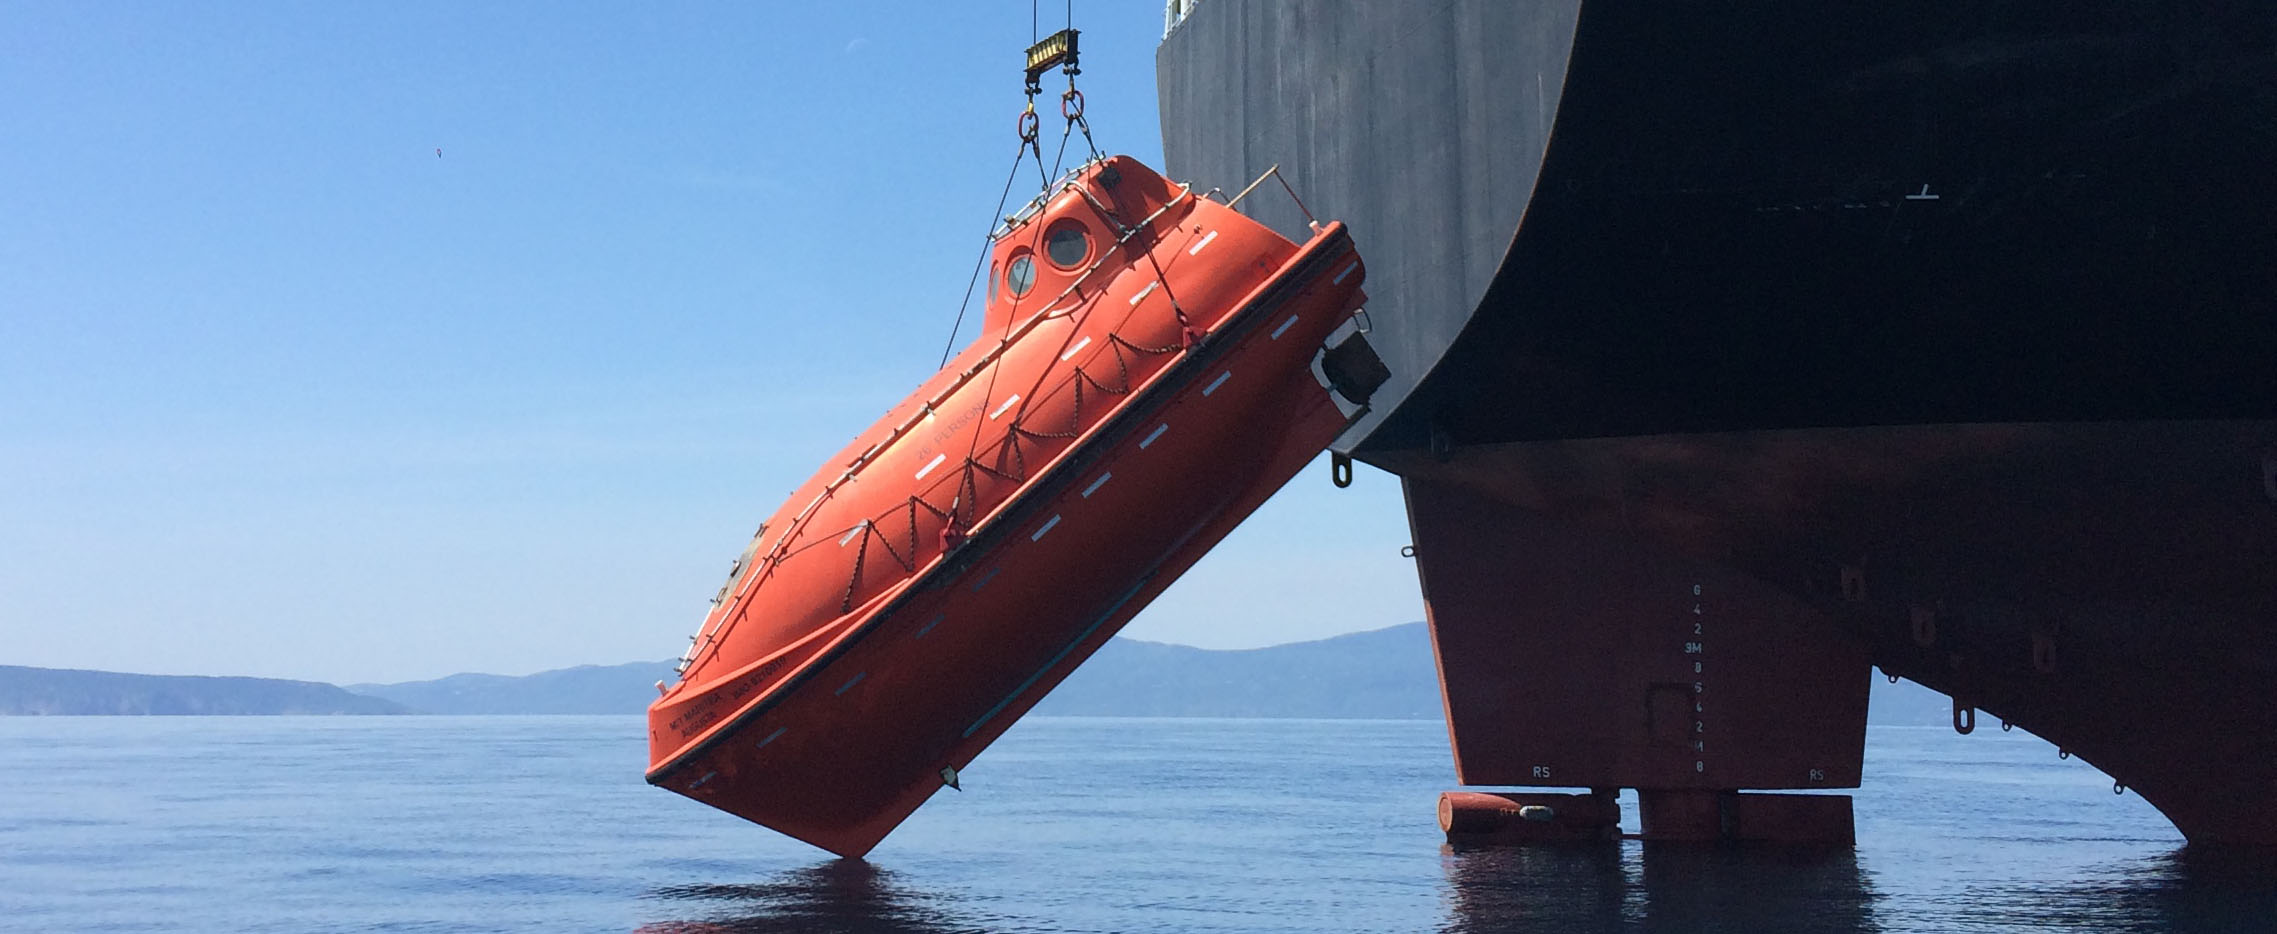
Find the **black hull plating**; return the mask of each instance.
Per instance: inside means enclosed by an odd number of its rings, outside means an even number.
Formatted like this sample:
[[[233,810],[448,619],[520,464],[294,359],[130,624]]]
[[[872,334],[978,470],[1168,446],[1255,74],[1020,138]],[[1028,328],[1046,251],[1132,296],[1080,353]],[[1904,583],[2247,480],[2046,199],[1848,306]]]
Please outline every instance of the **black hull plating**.
[[[2277,170],[2277,3],[1517,4],[1482,2],[1315,5],[1275,0],[1207,0],[1158,54],[1169,169],[1204,185],[1233,185],[1278,161],[1321,214],[1347,219],[1370,257],[1375,341],[1396,374],[1372,414],[1337,445],[1407,477],[1457,483],[1563,523],[1646,537],[1674,552],[1727,565],[1812,603],[1879,663],[2042,734],[2144,791],[2196,841],[2277,842],[2277,703],[2269,691],[2277,595]]]

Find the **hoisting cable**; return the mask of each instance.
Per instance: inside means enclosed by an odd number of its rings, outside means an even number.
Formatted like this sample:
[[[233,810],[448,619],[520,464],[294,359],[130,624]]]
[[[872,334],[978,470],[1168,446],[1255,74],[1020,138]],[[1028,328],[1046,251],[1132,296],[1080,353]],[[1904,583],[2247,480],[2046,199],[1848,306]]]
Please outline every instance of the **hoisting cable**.
[[[1068,0],[1066,7],[1066,31],[1069,36],[1069,52],[1061,70],[1067,79],[1068,87],[1061,97],[1061,113],[1071,129],[1081,128],[1093,160],[1101,157],[1085,116],[1085,103],[1083,94],[1076,86],[1076,78],[1081,72],[1076,37],[1080,35],[1073,22],[1073,0]]]
[[[1031,0],[1031,45],[1027,52],[1026,105],[1016,120],[1016,131],[1019,141],[1015,159],[997,206],[991,213],[990,223],[949,336],[939,366],[945,366],[954,352],[956,338],[990,251],[993,235],[1016,179],[1021,160],[1031,153],[1035,156],[1043,187],[1048,189],[1052,177],[1044,173],[1040,146],[1040,118],[1034,105],[1034,97],[1042,91],[1039,81],[1041,73],[1064,59],[1064,70],[1070,77],[1070,93],[1076,95],[1077,107],[1070,126],[1081,119],[1081,96],[1073,90],[1073,75],[1079,73],[1075,63],[1076,35],[1071,28],[1047,41],[1040,39],[1040,2]],[[1068,134],[1063,132],[1060,151],[1050,172],[1056,174],[1064,157]],[[1069,0],[1068,18],[1072,26],[1072,0]],[[1067,103],[1063,95],[1062,108],[1063,117],[1067,115]],[[1087,143],[1089,139],[1088,125],[1084,124]]]
[[[1083,115],[1083,98],[1073,82],[1079,72],[1079,34],[1072,26],[1072,0],[1067,3],[1068,27],[1049,37],[1040,37],[1040,1],[1031,0],[1031,44],[1026,53],[1026,105],[1017,124],[1022,147],[1013,167],[1012,177],[1018,176],[1018,159],[1032,153],[1036,158],[1041,188],[1048,195],[1054,177],[1064,164],[1065,151],[1072,133],[1080,126],[1094,158],[1099,154]],[[1033,101],[1042,90],[1039,77],[1056,65],[1069,80],[1068,90],[1061,96],[1061,112],[1066,124],[1053,164],[1047,172],[1040,153],[1040,122]],[[978,495],[973,483],[974,467],[989,470],[976,460],[981,433],[975,429],[966,455],[959,500]],[[945,548],[962,538],[955,506],[976,507],[977,502],[953,503],[948,523],[942,531]],[[1002,367],[997,360],[983,385],[981,397],[983,409],[994,397],[994,385]],[[986,251],[977,263],[959,314],[959,325],[986,258]],[[1020,459],[1018,418],[1004,439],[1013,457]],[[1022,295],[1012,296],[1015,313],[1006,316],[1004,340],[1008,340]],[[1010,177],[995,213],[1000,215],[1012,183]],[[943,367],[954,349],[955,330],[943,355]],[[1181,309],[1179,315],[1182,326],[1186,318]],[[1194,337],[1187,327],[1189,345]]]
[[[1074,87],[1074,82],[1071,75],[1069,89],[1062,96],[1062,114],[1072,128],[1080,128],[1093,158],[1100,158],[1102,154],[1096,145],[1085,115],[1084,98],[1081,92]]]
[[[1064,36],[1064,47],[1049,46],[1040,42],[1030,50],[1030,93],[1041,92],[1038,76],[1053,64],[1058,64],[1067,80],[1067,89],[1060,95],[1060,111],[1066,123],[1060,148],[1060,154],[1056,156],[1053,172],[1056,176],[1063,162],[1066,145],[1074,130],[1081,128],[1092,159],[1101,157],[1085,117],[1085,99],[1076,85],[1076,77],[1081,74],[1079,41],[1080,31],[1074,27],[1072,10],[1073,0],[1068,1],[1066,11],[1066,27],[1052,38],[1055,43]],[[1039,57],[1038,49],[1057,58]]]
[[[1063,129],[1063,134],[1056,153],[1050,175],[1055,178],[1060,174],[1064,161],[1064,156],[1074,124],[1071,120],[1066,129]],[[1063,96],[1063,114],[1065,109],[1065,100]],[[1039,166],[1042,164],[1039,157]]]
[[[1024,92],[1028,101],[1017,125],[1022,144],[1036,156],[1041,190],[1048,192],[1064,155],[1066,144],[1074,125],[1072,119],[1063,136],[1055,164],[1048,173],[1042,161],[1039,141],[1040,121],[1034,106],[1034,99],[1042,90],[1040,79],[1043,73],[1056,66],[1069,76],[1071,92],[1074,75],[1079,73],[1079,34],[1072,27],[1072,0],[1068,4],[1070,27],[1048,37],[1034,38],[1040,31],[1040,1],[1031,0],[1031,24],[1032,44],[1026,51]],[[983,404],[992,399],[996,371],[992,369],[989,380],[984,386]],[[1016,314],[1006,318],[1007,338]],[[977,451],[978,433],[967,457]],[[1063,116],[1067,113],[1066,102],[1063,96]],[[996,213],[1002,214],[1001,200]],[[1014,296],[1015,307],[1021,296]],[[1010,180],[1005,189],[1008,197]],[[975,276],[980,268],[976,263]],[[1017,161],[1013,171],[1017,175]]]
[[[978,277],[985,266],[993,243],[993,234],[1004,206],[1008,201],[1009,191],[1017,179],[1019,163],[1026,157],[1028,149],[1034,142],[1034,133],[1027,129],[1028,121],[1024,119],[1020,122],[1023,128],[1022,137],[1012,166],[998,204],[991,214],[990,224],[972,272],[968,278],[968,286],[962,300],[939,366],[945,366],[954,350],[957,333],[961,328],[961,322],[969,308],[970,299],[977,285]]]

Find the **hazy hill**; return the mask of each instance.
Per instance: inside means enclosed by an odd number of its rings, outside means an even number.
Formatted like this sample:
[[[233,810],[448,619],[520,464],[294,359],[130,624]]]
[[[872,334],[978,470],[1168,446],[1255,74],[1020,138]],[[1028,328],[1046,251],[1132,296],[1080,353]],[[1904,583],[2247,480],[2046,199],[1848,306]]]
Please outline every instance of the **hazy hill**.
[[[1126,639],[1113,640],[1034,709],[1038,715],[1277,717],[1440,719],[1443,709],[1427,626],[1418,622],[1373,631],[1252,650],[1216,651]],[[1933,726],[1950,724],[1950,701],[1945,696],[1908,680],[1892,685],[1877,672],[1873,675],[1869,720],[1872,724]]]
[[[1251,650],[1210,650],[1121,638],[1112,640],[1035,709],[1039,715],[1276,717],[1436,719],[1443,715],[1427,627],[1418,622],[1385,629]],[[463,674],[437,680],[383,685],[351,685],[349,689],[392,700],[419,711],[450,714],[636,713],[656,696],[654,682],[673,678],[669,662],[566,668],[522,677]],[[1950,723],[1949,702],[1942,696],[1910,682],[1892,685],[1875,675],[1871,721],[1877,724],[1934,725]]]
[[[1044,715],[1379,718],[1429,718],[1439,716],[1438,688],[1426,630],[1419,622],[1383,630],[1253,650],[1217,651],[1119,638],[1112,641],[1036,708]],[[464,673],[430,681],[348,685],[348,690],[390,700],[417,711],[442,714],[583,714],[640,712],[656,697],[655,681],[674,679],[671,662],[572,667],[520,677]]]
[[[330,684],[262,678],[146,675],[98,671],[0,666],[0,715],[241,715],[396,714],[409,712],[401,706],[387,700],[352,693]]]
[[[388,700],[420,712],[443,714],[604,714],[641,712],[657,695],[654,682],[674,680],[673,662],[638,662],[609,666],[584,666],[546,671],[521,677],[486,674],[458,674],[435,680],[385,684],[348,684],[347,690]]]
[[[1041,703],[1033,712],[1047,715],[1429,719],[1441,717],[1441,702],[1428,631],[1420,622],[1385,629],[1251,650],[1212,650],[1118,638],[1113,640]]]
[[[1211,650],[1118,638],[1110,642],[1035,709],[1039,715],[1438,719],[1442,711],[1428,631],[1420,622],[1385,629],[1251,650]],[[0,666],[0,714],[287,714],[423,712],[441,714],[636,714],[656,696],[655,682],[673,678],[670,662],[640,662],[609,666],[584,666],[521,676],[460,674],[429,681],[347,686],[265,679],[158,676]],[[1870,720],[1877,725],[1944,725],[1950,722],[1949,700],[1910,681],[1892,686],[1876,674]]]

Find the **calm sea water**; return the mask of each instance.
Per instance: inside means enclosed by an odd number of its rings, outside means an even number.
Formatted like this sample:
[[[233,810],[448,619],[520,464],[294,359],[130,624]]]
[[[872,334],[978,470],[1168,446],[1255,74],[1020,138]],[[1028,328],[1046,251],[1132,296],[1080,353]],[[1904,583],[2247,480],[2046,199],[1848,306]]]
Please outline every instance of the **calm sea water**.
[[[1882,728],[1871,734],[1856,850],[1816,857],[1622,843],[1584,850],[1449,850],[1433,825],[1435,795],[1452,780],[1444,730],[1437,722],[1037,719],[1019,725],[964,774],[965,792],[943,791],[864,862],[842,861],[642,783],[643,721],[632,717],[174,718],[0,718],[0,928],[30,931],[641,931],[645,932],[902,931],[1680,931],[2277,930],[2277,872],[2179,854],[2180,837],[2138,797],[2113,795],[2107,779],[2025,734]]]

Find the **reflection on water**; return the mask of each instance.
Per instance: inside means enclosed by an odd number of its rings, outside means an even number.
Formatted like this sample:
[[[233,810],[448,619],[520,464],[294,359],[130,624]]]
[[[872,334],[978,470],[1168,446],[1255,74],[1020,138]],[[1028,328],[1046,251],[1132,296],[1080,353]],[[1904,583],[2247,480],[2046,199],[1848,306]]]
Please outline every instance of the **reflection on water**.
[[[2197,849],[2185,849],[2152,857],[2098,865],[2077,879],[2037,883],[2005,881],[1974,888],[1962,895],[1975,906],[1969,916],[1988,925],[2040,926],[2148,934],[2172,932],[2277,930],[2277,852],[2216,852]]]
[[[2277,930],[2277,855],[2182,850],[2147,858],[2096,864],[2072,880],[2019,880],[2003,876],[1997,866],[1971,866],[1973,878],[1943,891],[1877,891],[1871,872],[1851,849],[1806,852],[1624,842],[1582,847],[1442,849],[1442,865],[1448,882],[1449,934],[1513,931],[1945,931],[1963,928],[2014,929],[2062,928],[2147,934]]]
[[[858,934],[938,934],[987,931],[995,927],[955,919],[936,899],[897,886],[894,874],[857,859],[837,859],[754,883],[671,886],[652,890],[649,897],[674,904],[665,914],[685,913],[699,916],[700,920],[654,922],[638,928],[639,934],[770,934],[774,932],[854,932]]]
[[[2277,854],[2247,857],[2180,850],[2151,857],[2094,864],[2074,879],[2021,881],[1985,865],[1945,891],[1878,890],[1869,863],[1851,849],[1793,850],[1631,842],[1528,848],[1441,848],[1446,933],[1615,931],[1880,932],[2061,928],[2150,933],[2277,930]],[[749,883],[673,886],[649,891],[653,914],[688,918],[642,925],[638,934],[747,934],[751,932],[967,932],[1085,928],[1071,918],[1013,918],[991,899],[925,892],[891,872],[858,860],[837,859]],[[1137,929],[1153,927],[1144,913],[1131,918]],[[1340,927],[1334,918],[1319,918],[1324,927]]]
[[[1783,851],[1622,841],[1579,847],[1495,848],[1445,848],[1441,856],[1449,887],[1449,932],[1645,930],[1686,931],[1877,931],[1872,909],[1876,897],[1852,850]]]
[[[1259,934],[1402,931],[1875,931],[1896,934],[2064,929],[2103,932],[2277,931],[2277,863],[2191,851],[2147,802],[2110,794],[2110,780],[2023,734],[1892,729],[1868,736],[1870,787],[1857,795],[1858,848],[1808,857],[1764,850],[1648,846],[1628,840],[1588,849],[1444,849],[1429,806],[1450,764],[1443,724],[1354,721],[1024,720],[976,768],[966,794],[935,799],[866,863],[828,861],[810,848],[624,778],[646,750],[640,718],[0,718],[0,930],[143,934],[221,931],[340,931],[953,932]],[[508,757],[457,755],[467,749],[512,751]]]

